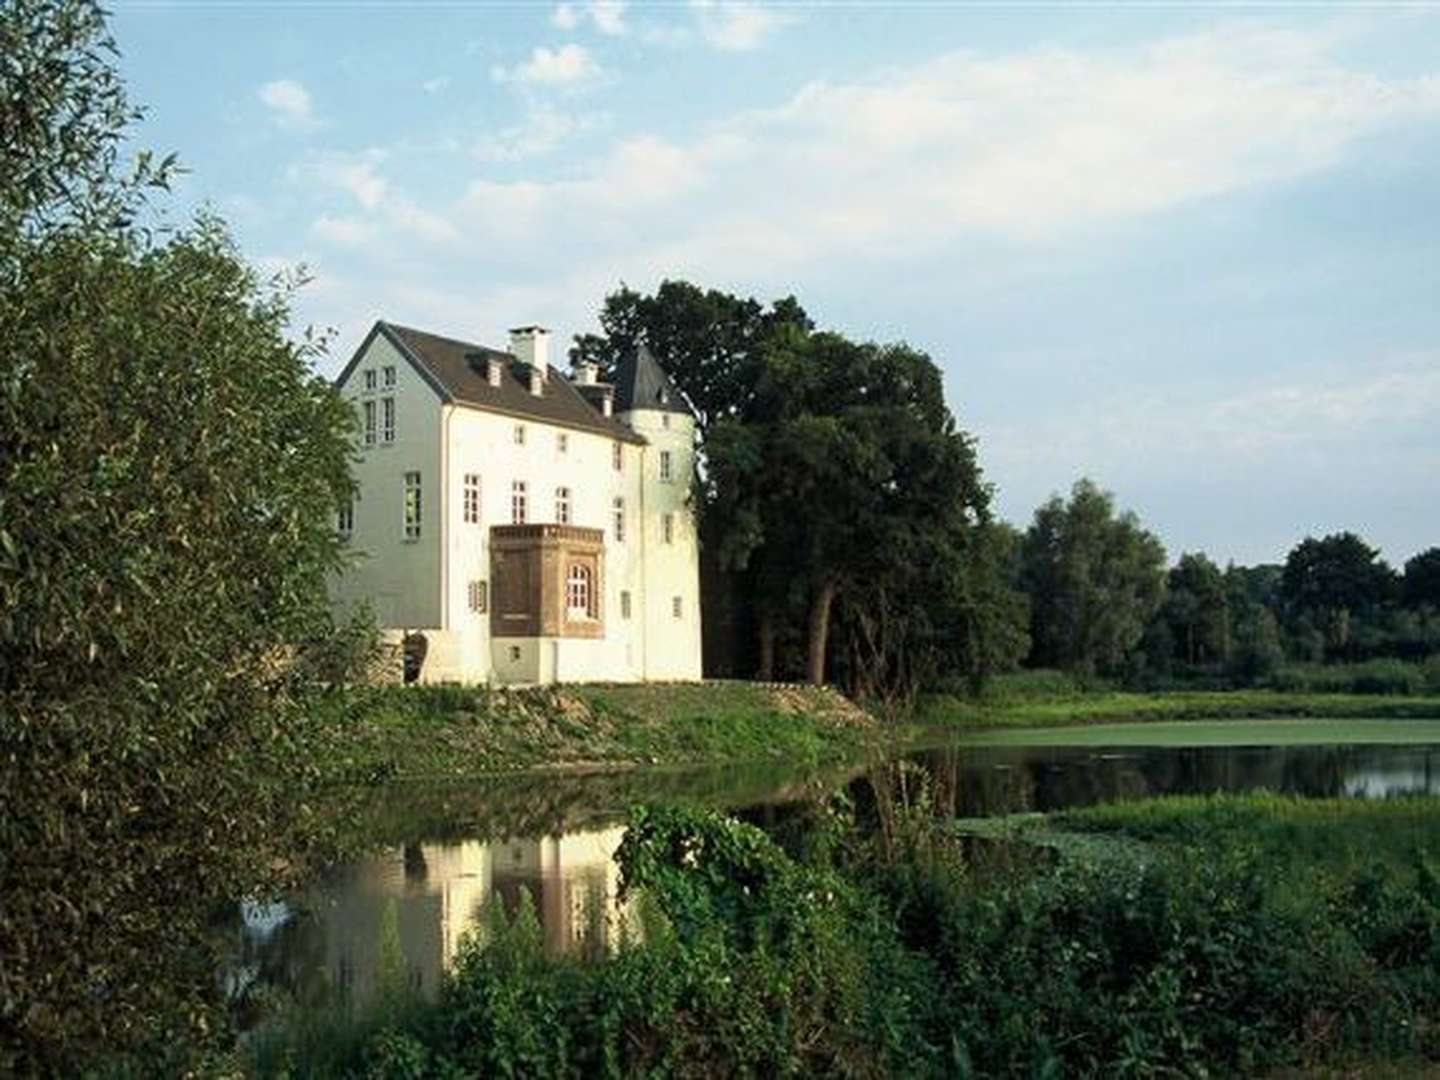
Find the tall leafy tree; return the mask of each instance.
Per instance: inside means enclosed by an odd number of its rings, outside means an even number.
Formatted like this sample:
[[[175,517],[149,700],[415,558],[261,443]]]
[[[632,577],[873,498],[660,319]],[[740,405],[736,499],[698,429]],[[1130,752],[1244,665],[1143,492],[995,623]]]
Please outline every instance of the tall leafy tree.
[[[1323,637],[1327,650],[1345,652],[1351,644],[1355,620],[1372,616],[1393,599],[1397,584],[1393,571],[1380,557],[1379,551],[1352,532],[1340,532],[1318,539],[1307,537],[1288,553],[1282,577],[1280,594],[1293,628],[1312,624]]]
[[[1217,663],[1229,658],[1231,628],[1228,591],[1224,576],[1218,567],[1203,553],[1185,553],[1169,573],[1165,601],[1161,614],[1168,626],[1179,659],[1190,665]]]
[[[1440,547],[1432,547],[1407,560],[1404,568],[1403,595],[1405,604],[1412,608],[1428,607],[1440,612]]]
[[[1088,673],[1120,671],[1142,640],[1146,626],[1163,601],[1165,582],[1163,545],[1129,512],[1116,515],[1113,496],[1085,478],[1074,484],[1069,500],[1054,496],[1037,510],[1022,549],[1023,582],[1031,604],[1032,662]]]
[[[275,881],[277,845],[295,819],[311,768],[303,748],[315,688],[302,657],[330,632],[325,578],[338,565],[332,514],[348,490],[349,412],[310,366],[314,347],[286,339],[288,288],[268,286],[239,258],[218,223],[205,219],[160,241],[143,228],[146,195],[165,177],[161,167],[121,168],[116,157],[131,119],[101,12],[85,0],[0,5],[0,133],[6,153],[0,179],[0,653],[0,995],[0,1072],[71,1074],[94,1052],[144,1048],[149,1068],[218,1025],[216,980],[205,925],[215,907]]]
[[[598,365],[603,377],[609,378],[620,358],[644,342],[693,407],[702,439],[718,420],[744,418],[753,403],[762,375],[764,356],[777,334],[788,328],[813,330],[813,324],[794,296],[768,304],[680,281],[664,281],[652,296],[623,287],[606,297],[598,318],[603,333],[577,335],[569,353],[573,363],[590,362]]]

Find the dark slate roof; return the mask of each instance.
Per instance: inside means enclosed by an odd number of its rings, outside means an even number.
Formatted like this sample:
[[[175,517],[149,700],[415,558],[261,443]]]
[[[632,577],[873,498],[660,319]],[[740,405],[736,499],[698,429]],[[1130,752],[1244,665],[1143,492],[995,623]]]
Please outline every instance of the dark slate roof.
[[[690,409],[672,381],[643,342],[631,353],[621,358],[617,366],[615,375],[616,393],[615,409],[617,413],[637,409],[646,409],[690,415]]]
[[[381,321],[374,326],[336,383],[344,383],[376,334],[383,334],[415,367],[442,399],[490,411],[591,432],[635,443],[645,443],[644,438],[614,418],[606,418],[588,402],[563,374],[550,365],[542,396],[530,394],[528,366],[507,352]],[[491,356],[502,361],[501,386],[492,388],[487,377],[486,362]]]

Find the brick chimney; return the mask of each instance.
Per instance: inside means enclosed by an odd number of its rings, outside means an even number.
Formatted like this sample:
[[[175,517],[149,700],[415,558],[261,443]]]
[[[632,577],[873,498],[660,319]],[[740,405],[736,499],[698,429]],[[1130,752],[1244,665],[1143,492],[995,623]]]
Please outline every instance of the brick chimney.
[[[536,396],[541,396],[548,376],[549,330],[536,324],[514,328],[509,331],[511,353],[521,362],[529,366],[530,374],[530,392]]]

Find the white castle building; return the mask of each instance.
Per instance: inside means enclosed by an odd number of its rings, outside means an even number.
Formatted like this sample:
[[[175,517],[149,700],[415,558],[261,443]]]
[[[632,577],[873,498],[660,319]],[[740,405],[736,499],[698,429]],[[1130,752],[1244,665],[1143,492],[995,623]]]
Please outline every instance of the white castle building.
[[[525,683],[699,679],[701,672],[698,547],[689,495],[694,439],[694,418],[670,380],[644,347],[620,364],[614,384],[599,383],[595,367],[582,364],[569,379],[548,364],[549,333],[536,325],[512,330],[507,352],[378,321],[336,382],[359,416],[357,498],[341,510],[339,527],[353,558],[336,582],[335,601],[343,609],[368,601],[382,629],[413,644],[410,675],[425,681]]]

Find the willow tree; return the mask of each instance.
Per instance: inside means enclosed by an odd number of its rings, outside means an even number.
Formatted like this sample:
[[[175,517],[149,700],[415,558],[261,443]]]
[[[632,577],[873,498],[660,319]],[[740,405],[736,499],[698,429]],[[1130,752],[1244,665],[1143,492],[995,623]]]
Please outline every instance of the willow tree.
[[[348,490],[348,412],[312,368],[313,346],[287,339],[288,287],[265,283],[239,257],[218,222],[205,220],[164,236],[146,229],[147,199],[164,186],[166,166],[118,158],[136,111],[126,101],[102,13],[85,0],[0,6],[0,125],[6,167],[0,174],[0,537],[0,912],[0,1072],[70,1073],[98,1053],[180,1054],[217,1028],[217,982],[205,926],[217,907],[275,880],[275,843],[303,811],[299,798],[312,771],[306,740],[315,688],[302,657],[330,632],[325,581],[338,560],[332,514]]]

